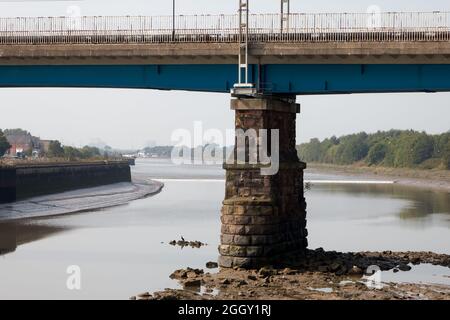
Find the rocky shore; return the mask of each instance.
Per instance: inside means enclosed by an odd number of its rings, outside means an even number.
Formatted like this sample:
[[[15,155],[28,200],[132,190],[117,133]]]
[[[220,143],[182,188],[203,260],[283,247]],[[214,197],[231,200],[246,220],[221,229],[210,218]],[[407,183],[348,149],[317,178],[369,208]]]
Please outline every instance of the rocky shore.
[[[366,274],[371,267],[376,266],[382,271],[393,270],[393,272],[408,272],[412,265],[431,264],[450,268],[450,256],[428,252],[367,252],[351,253],[327,252],[320,248],[315,250],[308,250],[306,257],[300,261],[281,266],[267,266],[257,270],[231,269],[220,269],[218,273],[210,273],[203,270],[189,268],[175,271],[170,277],[178,281],[183,288],[182,290],[169,289],[151,294],[146,292],[131,299],[156,300],[250,300],[267,299],[271,300],[288,299],[354,299],[361,300],[373,299],[377,300],[386,299],[392,300],[401,299],[427,299],[450,300],[450,286],[442,285],[398,283],[378,283],[371,282],[373,275]]]

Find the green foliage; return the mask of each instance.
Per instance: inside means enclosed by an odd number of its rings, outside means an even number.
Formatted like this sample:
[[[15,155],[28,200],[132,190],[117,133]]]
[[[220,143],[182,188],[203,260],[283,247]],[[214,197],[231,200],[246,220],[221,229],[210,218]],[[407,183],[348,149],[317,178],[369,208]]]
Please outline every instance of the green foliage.
[[[57,141],[51,141],[49,144],[48,153],[47,151],[47,156],[51,158],[56,158],[63,157],[64,155],[64,150],[60,142],[56,140]]]
[[[79,149],[73,147],[67,146],[65,146],[63,147],[64,151],[64,157],[69,160],[71,161],[81,158],[82,153],[81,153]]]
[[[443,159],[442,161],[444,168],[450,170],[450,141],[448,141],[447,145],[445,147],[445,151],[443,153]]]
[[[366,141],[367,137],[367,133],[358,133],[360,134],[351,135],[340,138],[341,143],[339,145],[337,150],[336,157],[337,163],[342,164],[351,164],[358,161],[362,160],[367,154],[369,148]]]
[[[8,149],[12,147],[11,146],[7,140],[2,130],[0,128],[0,157],[3,156]]]
[[[369,149],[369,151],[367,156],[367,160],[366,160],[369,165],[378,165],[385,159],[386,155],[388,152],[388,145],[383,142],[379,142],[375,144]]]
[[[449,170],[450,146],[450,133],[446,133],[439,135],[428,135],[424,132],[393,130],[385,132],[378,132],[371,134],[361,133],[343,136],[339,138],[334,137],[320,141],[317,139],[313,139],[308,143],[298,146],[298,151],[300,159],[307,162],[317,162],[346,165],[364,161],[369,165],[379,165],[395,167],[411,167],[430,168],[443,167]]]
[[[99,148],[95,147],[85,146],[80,150],[81,154],[81,158],[86,159],[98,157],[102,156],[100,151]]]
[[[90,159],[97,158],[101,157],[101,153],[99,149],[96,147],[84,146],[84,147],[80,149],[68,146],[63,146],[64,152],[64,157],[69,160],[72,161],[82,159]]]

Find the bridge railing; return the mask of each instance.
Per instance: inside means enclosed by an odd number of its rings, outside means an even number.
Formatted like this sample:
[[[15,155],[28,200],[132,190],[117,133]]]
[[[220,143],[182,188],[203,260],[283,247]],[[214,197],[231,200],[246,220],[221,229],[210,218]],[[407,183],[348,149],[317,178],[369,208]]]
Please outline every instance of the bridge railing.
[[[107,16],[71,17],[34,17],[0,18],[0,44],[85,44],[96,43],[105,44],[128,43],[212,42],[234,43],[238,41],[239,27],[238,15],[193,15],[193,16],[175,16],[175,29],[173,29],[173,21],[171,16],[154,17],[148,16],[125,16],[121,17]],[[450,41],[450,12],[431,12],[393,13],[346,13],[290,14],[289,21],[282,24],[280,14],[259,14],[250,16],[249,29],[249,42],[358,42],[367,41],[371,42],[390,41]]]

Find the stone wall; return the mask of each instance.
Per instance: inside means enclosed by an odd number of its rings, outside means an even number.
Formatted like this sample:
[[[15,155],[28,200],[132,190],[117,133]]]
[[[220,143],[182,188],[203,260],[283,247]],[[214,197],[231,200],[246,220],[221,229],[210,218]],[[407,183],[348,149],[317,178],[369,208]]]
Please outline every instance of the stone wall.
[[[131,182],[131,177],[130,168],[127,161],[106,162],[79,163],[36,164],[31,164],[18,165],[13,168],[0,168],[0,187],[3,195],[5,189],[9,194],[9,196],[2,196],[0,202],[9,202],[36,196],[55,193],[77,189],[110,184],[121,182]]]
[[[236,129],[278,129],[280,134],[280,169],[276,175],[263,176],[260,170],[262,166],[253,164],[239,164],[225,165],[226,172],[226,193],[221,216],[222,223],[221,236],[221,243],[219,250],[221,256],[219,260],[222,267],[256,267],[284,262],[290,259],[295,259],[304,254],[307,244],[306,213],[306,203],[304,198],[303,173],[306,165],[299,161],[295,147],[295,127],[296,113],[299,109],[297,105],[289,101],[277,100],[273,98],[265,99],[237,99],[232,101],[232,107],[236,112]]]

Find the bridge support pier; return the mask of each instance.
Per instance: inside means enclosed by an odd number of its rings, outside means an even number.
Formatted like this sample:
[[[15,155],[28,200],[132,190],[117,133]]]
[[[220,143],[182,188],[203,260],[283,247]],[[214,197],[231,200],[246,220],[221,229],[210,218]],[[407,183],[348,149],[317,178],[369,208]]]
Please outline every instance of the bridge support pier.
[[[261,140],[260,129],[267,129],[270,138],[270,130],[279,129],[279,169],[277,173],[272,175],[263,175],[261,171],[262,164],[252,164],[248,161],[253,151],[248,148],[249,140],[245,149],[246,161],[240,164],[236,161],[237,147],[235,147],[233,164],[225,164],[226,174],[226,193],[221,214],[222,225],[219,265],[228,268],[235,267],[256,268],[268,265],[281,265],[300,258],[304,255],[307,245],[306,212],[306,204],[304,196],[303,171],[306,167],[305,163],[300,162],[297,155],[295,139],[296,127],[296,115],[300,110],[299,105],[295,103],[295,96],[275,97],[241,98],[232,99],[231,104],[232,108],[235,112],[235,123],[236,129],[242,129],[246,132],[253,128],[258,134],[258,141]],[[276,141],[269,141],[272,145]]]

